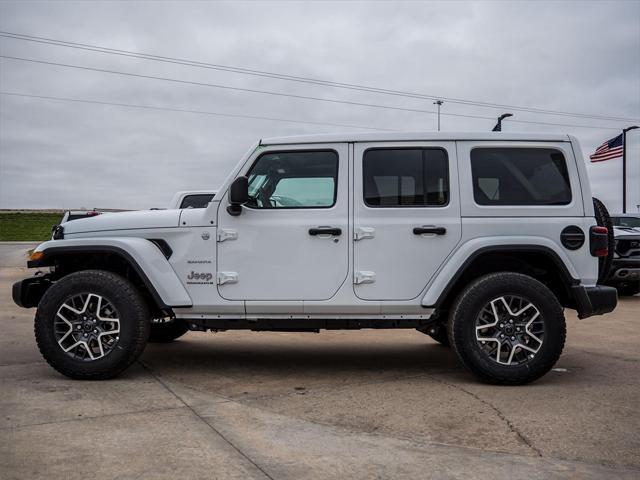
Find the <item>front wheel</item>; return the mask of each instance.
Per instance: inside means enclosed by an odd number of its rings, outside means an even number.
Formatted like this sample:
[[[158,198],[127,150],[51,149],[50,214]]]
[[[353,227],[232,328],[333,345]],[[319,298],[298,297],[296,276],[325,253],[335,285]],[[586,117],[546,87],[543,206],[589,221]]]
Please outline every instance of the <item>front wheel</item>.
[[[516,273],[504,272],[483,276],[466,287],[456,300],[450,313],[449,324],[449,336],[451,344],[462,364],[482,381],[493,384],[512,385],[526,384],[539,378],[548,372],[557,361],[563,349],[566,336],[566,327],[562,308],[554,294],[542,283],[528,276]]]
[[[88,270],[70,274],[58,281],[46,291],[37,308],[34,327],[37,345],[45,360],[57,371],[71,378],[96,380],[111,378],[119,374],[134,362],[143,351],[149,336],[149,311],[144,299],[128,280],[111,272],[98,270]]]

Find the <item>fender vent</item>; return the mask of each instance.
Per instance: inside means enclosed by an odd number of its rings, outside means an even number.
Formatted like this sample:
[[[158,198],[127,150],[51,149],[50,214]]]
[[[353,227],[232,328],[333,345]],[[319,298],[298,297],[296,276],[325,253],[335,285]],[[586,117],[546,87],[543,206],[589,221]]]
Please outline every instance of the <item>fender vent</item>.
[[[576,250],[580,248],[584,245],[585,239],[585,235],[581,228],[575,225],[571,225],[564,228],[561,233],[560,237],[562,245],[566,248],[570,250]]]
[[[148,240],[156,245],[167,259],[171,257],[173,252],[171,248],[167,242],[163,239],[148,239]]]

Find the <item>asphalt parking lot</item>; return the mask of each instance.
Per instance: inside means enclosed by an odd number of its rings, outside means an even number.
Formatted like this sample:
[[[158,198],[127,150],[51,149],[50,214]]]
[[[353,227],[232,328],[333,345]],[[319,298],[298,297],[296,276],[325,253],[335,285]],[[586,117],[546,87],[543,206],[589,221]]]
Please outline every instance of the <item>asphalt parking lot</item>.
[[[613,314],[581,321],[568,310],[568,342],[556,369],[534,384],[521,387],[497,387],[479,384],[457,364],[451,352],[418,332],[409,330],[306,333],[190,333],[170,345],[149,345],[138,363],[116,380],[100,382],[71,381],[53,371],[40,357],[33,338],[32,320],[34,311],[17,308],[10,299],[10,284],[28,273],[20,265],[27,244],[0,245],[0,308],[3,333],[0,337],[0,478],[105,478],[410,478],[640,478],[640,296],[623,299]]]

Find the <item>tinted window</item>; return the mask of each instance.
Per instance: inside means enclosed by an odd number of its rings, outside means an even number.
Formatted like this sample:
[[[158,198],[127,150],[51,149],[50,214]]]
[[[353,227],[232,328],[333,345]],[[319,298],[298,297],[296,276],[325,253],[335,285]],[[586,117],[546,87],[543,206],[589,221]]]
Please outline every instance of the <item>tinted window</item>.
[[[183,209],[188,208],[205,208],[209,202],[213,199],[214,195],[212,194],[194,194],[192,195],[188,195],[184,197],[179,208]]]
[[[249,201],[247,205],[254,208],[324,208],[333,206],[335,202],[338,170],[338,155],[333,151],[299,151],[297,152],[272,152],[264,154],[258,159],[248,174],[249,184]]]
[[[442,206],[448,204],[449,196],[448,165],[446,153],[443,149],[371,149],[366,151],[363,158],[364,190],[364,200],[366,205],[374,207],[431,206]]]
[[[611,217],[612,222],[614,226],[626,227],[635,228],[640,228],[640,217],[633,217],[627,216],[625,217]]]
[[[476,148],[471,151],[471,163],[475,203],[482,205],[565,205],[571,203],[571,193],[568,173],[564,156],[557,150],[541,148]]]

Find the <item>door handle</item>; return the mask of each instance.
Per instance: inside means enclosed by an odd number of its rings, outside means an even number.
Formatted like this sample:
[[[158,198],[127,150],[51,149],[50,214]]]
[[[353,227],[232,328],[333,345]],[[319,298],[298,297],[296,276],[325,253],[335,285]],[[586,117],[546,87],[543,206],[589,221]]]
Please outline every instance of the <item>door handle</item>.
[[[446,228],[442,227],[428,226],[424,226],[420,227],[415,227],[413,228],[413,232],[415,235],[430,234],[438,235],[442,235],[446,234]]]
[[[328,235],[337,236],[341,235],[342,231],[340,228],[332,227],[317,227],[309,229],[308,233],[313,236],[322,235]]]

